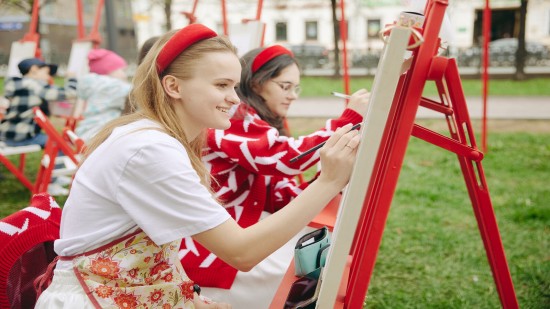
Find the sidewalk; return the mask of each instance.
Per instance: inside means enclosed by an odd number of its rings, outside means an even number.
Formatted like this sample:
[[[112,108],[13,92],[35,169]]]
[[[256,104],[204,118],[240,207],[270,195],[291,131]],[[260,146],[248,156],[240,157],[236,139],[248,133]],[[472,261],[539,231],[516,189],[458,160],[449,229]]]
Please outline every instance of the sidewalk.
[[[513,97],[489,96],[487,100],[487,119],[550,119],[550,97]],[[289,110],[288,117],[325,117],[327,118],[339,116],[344,108],[345,100],[334,97],[319,97],[317,98],[300,98],[292,104]],[[470,119],[481,119],[483,111],[481,94],[479,97],[466,97]],[[443,116],[436,112],[420,107],[417,114],[417,118],[442,118]]]

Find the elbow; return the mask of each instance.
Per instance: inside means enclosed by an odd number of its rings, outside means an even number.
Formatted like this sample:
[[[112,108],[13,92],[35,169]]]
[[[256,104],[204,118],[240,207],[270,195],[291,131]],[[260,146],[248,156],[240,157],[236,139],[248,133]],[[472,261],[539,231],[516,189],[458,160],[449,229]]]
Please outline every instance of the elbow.
[[[255,265],[242,265],[242,267],[236,267],[236,269],[242,272],[248,272],[252,270]]]
[[[258,262],[244,256],[236,256],[226,260],[227,263],[236,269],[242,272],[248,272],[254,268],[258,263]]]

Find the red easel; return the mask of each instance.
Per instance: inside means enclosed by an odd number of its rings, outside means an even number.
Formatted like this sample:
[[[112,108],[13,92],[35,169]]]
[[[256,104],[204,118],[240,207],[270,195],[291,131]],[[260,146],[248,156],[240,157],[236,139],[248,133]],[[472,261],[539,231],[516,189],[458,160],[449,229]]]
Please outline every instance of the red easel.
[[[457,66],[455,59],[435,56],[439,47],[438,35],[447,4],[447,0],[436,0],[428,3],[424,32],[425,42],[416,52],[411,69],[400,82],[383,140],[381,151],[378,155],[375,179],[369,186],[364,205],[365,211],[356,234],[357,244],[353,253],[354,258],[350,268],[350,274],[345,304],[350,308],[358,308],[362,306],[374,266],[390,206],[396,186],[409,138],[412,135],[456,154],[460,164],[499,295],[503,308],[519,308],[505,255],[481,162],[483,155],[478,149],[469,116]],[[414,124],[419,105],[444,114],[450,131],[450,138]],[[436,83],[441,101],[437,102],[421,97],[425,82],[432,79]]]
[[[78,33],[78,37],[77,41],[92,41],[94,48],[98,48],[102,40],[99,31],[99,25],[104,4],[104,0],[99,0],[96,7],[94,23],[92,28],[89,34],[85,35],[84,23],[82,14],[83,10],[82,0],[77,0],[77,13],[78,27],[77,25]]]
[[[436,56],[440,44],[438,36],[448,2],[444,0],[429,0],[426,9],[426,19],[422,30],[425,42],[413,51],[414,60],[409,71],[400,78],[382,138],[364,201],[361,215],[357,227],[348,266],[344,272],[338,295],[334,304],[317,304],[317,308],[362,308],[376,260],[385,225],[410,136],[412,135],[456,154],[460,164],[497,289],[502,308],[519,308],[505,255],[481,162],[483,155],[477,147],[465,100],[455,59]],[[450,137],[442,135],[414,123],[419,105],[443,114],[448,124]],[[289,269],[270,308],[281,308],[291,283],[296,279]],[[439,94],[440,102],[421,97],[426,81],[435,81]]]
[[[37,32],[38,21],[40,1],[34,1],[31,16],[31,21],[29,25],[29,28],[27,32],[19,42],[34,42],[36,45],[35,57],[40,58],[42,57],[41,53],[41,49],[39,48],[39,44],[40,36]]]

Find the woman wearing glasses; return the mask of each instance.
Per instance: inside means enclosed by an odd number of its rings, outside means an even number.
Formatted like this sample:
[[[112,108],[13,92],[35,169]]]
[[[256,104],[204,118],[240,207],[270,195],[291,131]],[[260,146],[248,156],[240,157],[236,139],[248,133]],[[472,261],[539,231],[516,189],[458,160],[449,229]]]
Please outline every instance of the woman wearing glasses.
[[[363,89],[353,94],[347,107],[339,118],[327,120],[325,127],[308,135],[296,138],[290,137],[284,126],[284,120],[291,104],[297,99],[300,92],[300,70],[296,60],[288,49],[278,45],[252,50],[241,58],[242,73],[237,92],[242,102],[231,109],[231,128],[224,130],[208,130],[208,147],[203,159],[213,178],[213,188],[217,197],[242,227],[248,227],[285,206],[306,187],[309,183],[298,184],[294,178],[319,161],[319,151],[315,152],[294,163],[289,160],[304,151],[328,139],[337,128],[349,123],[360,123],[367,110],[368,92]],[[199,283],[207,295],[217,300],[230,303],[236,308],[267,308],[293,256],[293,250],[298,236],[248,272],[241,272],[230,266],[190,239],[183,242],[180,255],[189,277]]]

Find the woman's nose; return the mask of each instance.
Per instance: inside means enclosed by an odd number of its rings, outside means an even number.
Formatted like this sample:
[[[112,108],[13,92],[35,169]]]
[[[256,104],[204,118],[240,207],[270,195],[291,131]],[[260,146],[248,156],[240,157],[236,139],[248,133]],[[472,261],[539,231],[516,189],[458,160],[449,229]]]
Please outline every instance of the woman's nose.
[[[235,105],[240,103],[240,99],[236,92],[236,91],[233,90],[228,96],[227,99],[228,102]]]
[[[287,94],[287,98],[292,100],[296,100],[298,98],[298,94],[294,91],[289,91]]]

